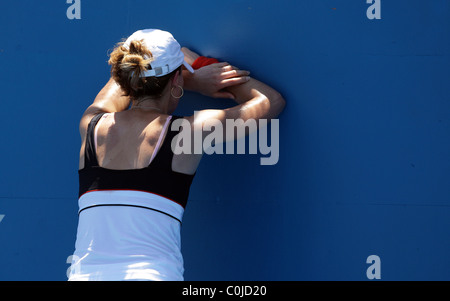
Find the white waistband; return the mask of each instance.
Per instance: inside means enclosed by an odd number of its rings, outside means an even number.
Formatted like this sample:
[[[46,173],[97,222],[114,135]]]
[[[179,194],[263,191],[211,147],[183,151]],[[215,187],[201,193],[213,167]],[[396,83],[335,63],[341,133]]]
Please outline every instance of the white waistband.
[[[160,212],[175,218],[181,222],[184,211],[184,208],[179,204],[171,200],[152,193],[132,190],[102,190],[98,191],[91,191],[84,194],[78,199],[79,209],[79,213],[83,210],[97,206],[105,206],[109,205],[114,206],[131,206],[140,207],[144,209],[149,209]]]

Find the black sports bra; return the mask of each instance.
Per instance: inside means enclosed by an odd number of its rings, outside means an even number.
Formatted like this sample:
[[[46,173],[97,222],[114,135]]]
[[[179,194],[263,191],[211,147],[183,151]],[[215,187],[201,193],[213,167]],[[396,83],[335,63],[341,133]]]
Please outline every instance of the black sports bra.
[[[177,116],[173,116],[168,126],[166,136],[159,150],[156,155],[147,167],[139,169],[117,170],[104,168],[99,166],[95,150],[94,131],[96,125],[104,113],[101,113],[92,118],[88,126],[86,139],[84,168],[78,171],[79,177],[79,197],[88,192],[100,190],[134,190],[148,192],[162,196],[179,204],[185,209],[191,184],[195,174],[191,175],[176,172],[172,170],[172,165],[173,153],[171,147],[171,141],[177,135],[179,131],[172,131],[171,126],[173,121],[183,117]]]

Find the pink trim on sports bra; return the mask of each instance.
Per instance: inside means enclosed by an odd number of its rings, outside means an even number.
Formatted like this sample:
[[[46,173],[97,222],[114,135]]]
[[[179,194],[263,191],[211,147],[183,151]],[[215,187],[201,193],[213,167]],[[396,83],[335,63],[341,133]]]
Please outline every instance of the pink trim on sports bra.
[[[162,130],[157,143],[151,157],[149,164],[150,164],[156,155],[161,145],[162,139],[163,138],[166,131],[169,123],[172,117],[170,114],[167,119]]]

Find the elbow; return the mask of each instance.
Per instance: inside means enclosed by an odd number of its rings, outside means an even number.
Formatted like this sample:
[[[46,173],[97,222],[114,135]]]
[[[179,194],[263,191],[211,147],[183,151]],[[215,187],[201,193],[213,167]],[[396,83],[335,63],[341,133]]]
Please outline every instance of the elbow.
[[[286,102],[284,98],[281,94],[277,92],[271,98],[271,112],[272,110],[271,118],[275,118],[279,116],[284,109],[286,105]]]
[[[283,96],[279,93],[278,92],[277,102],[278,102],[281,109],[280,114],[283,111],[286,105],[286,102]]]

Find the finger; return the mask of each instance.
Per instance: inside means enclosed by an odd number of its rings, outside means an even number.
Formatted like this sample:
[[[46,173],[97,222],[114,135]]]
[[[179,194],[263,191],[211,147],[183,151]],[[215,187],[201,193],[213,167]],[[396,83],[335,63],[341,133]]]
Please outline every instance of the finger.
[[[208,66],[210,66],[218,68],[222,68],[226,66],[231,65],[227,62],[221,62],[217,63],[214,63]]]
[[[242,84],[249,81],[251,77],[247,76],[243,76],[241,77],[235,77],[227,79],[225,79],[220,82],[220,87],[221,85],[222,89],[227,87],[237,85]]]
[[[221,68],[221,69],[223,72],[232,71],[233,69],[234,68],[230,65],[226,65],[222,67]]]
[[[230,71],[224,72],[220,75],[225,79],[226,79],[234,77],[241,77],[250,75],[250,72],[245,70],[235,70],[235,69]]]
[[[224,71],[228,71],[233,70],[233,67],[227,62],[218,62],[220,63],[216,63],[209,65],[212,66],[216,68],[218,68]]]

